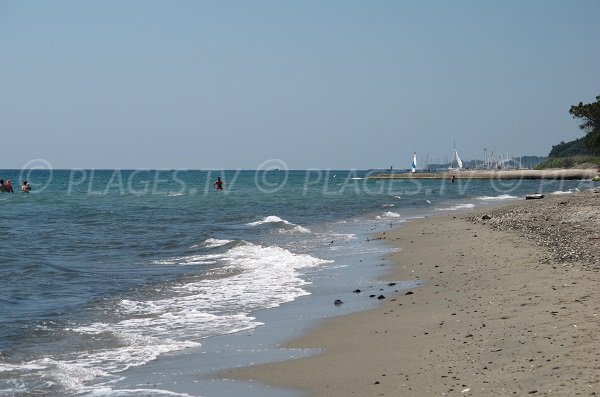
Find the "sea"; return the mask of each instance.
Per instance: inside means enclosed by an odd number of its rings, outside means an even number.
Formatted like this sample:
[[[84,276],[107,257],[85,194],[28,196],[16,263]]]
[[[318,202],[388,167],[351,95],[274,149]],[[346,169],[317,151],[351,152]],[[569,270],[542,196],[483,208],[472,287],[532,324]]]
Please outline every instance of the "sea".
[[[394,283],[380,281],[386,272],[386,257],[396,249],[373,236],[418,218],[522,199],[527,193],[566,194],[589,188],[591,181],[469,180],[369,180],[374,170],[85,170],[28,169],[24,170],[0,170],[0,178],[11,181],[16,192],[0,194],[0,396],[215,396],[238,395],[245,385],[231,387],[226,382],[208,381],[214,371],[315,353],[282,349],[281,344],[330,317],[375,306],[378,296],[417,286],[427,280],[398,280]],[[168,364],[184,358],[195,373],[178,378]],[[23,179],[33,187],[29,194],[19,191]],[[221,192],[212,186],[218,176],[226,183]],[[261,388],[255,395],[269,395]],[[345,303],[334,306],[335,298]]]

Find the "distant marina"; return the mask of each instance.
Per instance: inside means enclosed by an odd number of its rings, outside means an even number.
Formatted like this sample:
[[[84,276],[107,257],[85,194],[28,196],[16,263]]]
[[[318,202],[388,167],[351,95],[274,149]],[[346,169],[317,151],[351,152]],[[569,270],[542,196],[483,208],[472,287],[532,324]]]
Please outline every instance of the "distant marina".
[[[413,153],[411,168],[407,169],[394,170],[393,165],[388,172],[374,173],[368,177],[372,179],[451,179],[453,183],[455,179],[519,179],[542,180],[571,180],[592,179],[600,177],[600,166],[596,167],[593,163],[576,168],[562,169],[532,169],[546,158],[533,156],[510,157],[507,151],[506,158],[502,155],[496,155],[494,150],[489,156],[486,148],[484,148],[484,160],[472,160],[466,162],[462,160],[454,143],[452,161],[441,164],[429,164],[429,156],[426,156],[425,166],[419,170],[417,163],[417,151]]]
[[[571,169],[549,170],[448,170],[437,172],[394,173],[380,173],[368,177],[372,179],[451,179],[454,177],[456,179],[519,179],[542,180],[546,179],[555,180],[571,180],[592,179],[600,175],[597,169],[592,168],[586,169]]]

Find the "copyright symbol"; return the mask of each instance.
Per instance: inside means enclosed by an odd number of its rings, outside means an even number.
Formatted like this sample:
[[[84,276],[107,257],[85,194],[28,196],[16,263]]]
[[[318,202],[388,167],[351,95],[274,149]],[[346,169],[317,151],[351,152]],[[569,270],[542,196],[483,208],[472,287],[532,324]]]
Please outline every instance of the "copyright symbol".
[[[263,193],[273,193],[281,189],[287,181],[289,171],[286,163],[279,159],[271,159],[264,162],[259,166],[255,175],[255,184],[258,190]]]
[[[523,182],[523,178],[515,179],[510,179],[492,178],[491,183],[492,187],[497,193],[506,194],[510,193],[517,189]]]
[[[50,184],[53,178],[53,169],[51,165],[47,160],[41,159],[33,159],[26,163],[21,169],[19,176],[19,182],[27,181],[33,188],[32,193],[39,193],[46,189]]]

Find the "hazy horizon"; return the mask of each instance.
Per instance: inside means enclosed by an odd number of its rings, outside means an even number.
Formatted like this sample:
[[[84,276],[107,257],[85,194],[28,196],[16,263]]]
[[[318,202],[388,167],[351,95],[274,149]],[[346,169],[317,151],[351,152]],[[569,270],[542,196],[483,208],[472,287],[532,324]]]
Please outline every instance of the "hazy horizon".
[[[412,166],[404,164],[383,166],[379,167],[361,168],[314,167],[296,168],[289,167],[287,163],[279,159],[270,159],[253,168],[245,168],[241,167],[233,168],[206,167],[202,168],[170,167],[139,167],[135,168],[121,167],[56,167],[51,163],[43,159],[32,159],[21,167],[5,167],[0,169],[16,171],[23,170],[43,170],[66,171],[76,171],[80,170],[89,171],[208,171],[223,171],[227,172],[248,171],[275,171],[279,170],[284,171],[357,171],[384,170],[388,169],[392,166],[394,170],[410,170]],[[437,165],[444,166],[451,165],[453,161],[452,156],[448,155],[443,158],[421,158],[417,157],[417,170],[423,170],[428,165]],[[488,152],[487,162],[497,164],[502,161],[507,159],[506,154],[498,153],[492,158]],[[462,163],[477,162],[483,162],[483,156],[475,158],[464,158],[461,156]],[[525,155],[519,156],[513,156],[509,154],[511,160],[517,160],[521,157],[535,157],[544,158],[548,156]]]
[[[244,2],[148,1],[9,1],[0,1],[0,122],[2,155],[0,168],[21,168],[35,159],[42,159],[56,168],[153,169],[258,169],[266,161],[279,158],[290,169],[347,169],[408,168],[415,150],[421,161],[451,158],[454,141],[463,159],[482,159],[484,147],[502,154],[546,156],[553,145],[585,135],[567,112],[572,104],[593,101],[600,92],[600,47],[596,30],[600,3],[594,0],[517,2],[365,1]]]

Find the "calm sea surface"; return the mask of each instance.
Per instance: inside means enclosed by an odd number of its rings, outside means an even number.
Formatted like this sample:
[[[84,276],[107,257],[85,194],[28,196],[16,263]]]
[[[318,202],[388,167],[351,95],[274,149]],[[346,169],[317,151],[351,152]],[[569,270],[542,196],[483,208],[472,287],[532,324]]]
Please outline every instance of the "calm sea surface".
[[[164,354],[200,346],[205,338],[254,328],[262,324],[252,316],[258,310],[276,307],[308,294],[307,287],[320,270],[339,265],[364,247],[351,242],[366,239],[370,230],[382,225],[397,225],[410,218],[502,202],[533,192],[566,193],[587,188],[590,182],[530,181],[472,181],[453,184],[441,181],[376,181],[364,179],[366,171],[224,171],[0,170],[0,179],[11,179],[16,194],[0,193],[0,396],[57,396],[113,395],[122,395],[110,386],[129,368],[143,366]],[[31,194],[21,194],[19,186],[25,178],[34,186]],[[216,191],[212,184],[218,175],[226,182],[225,191]]]

